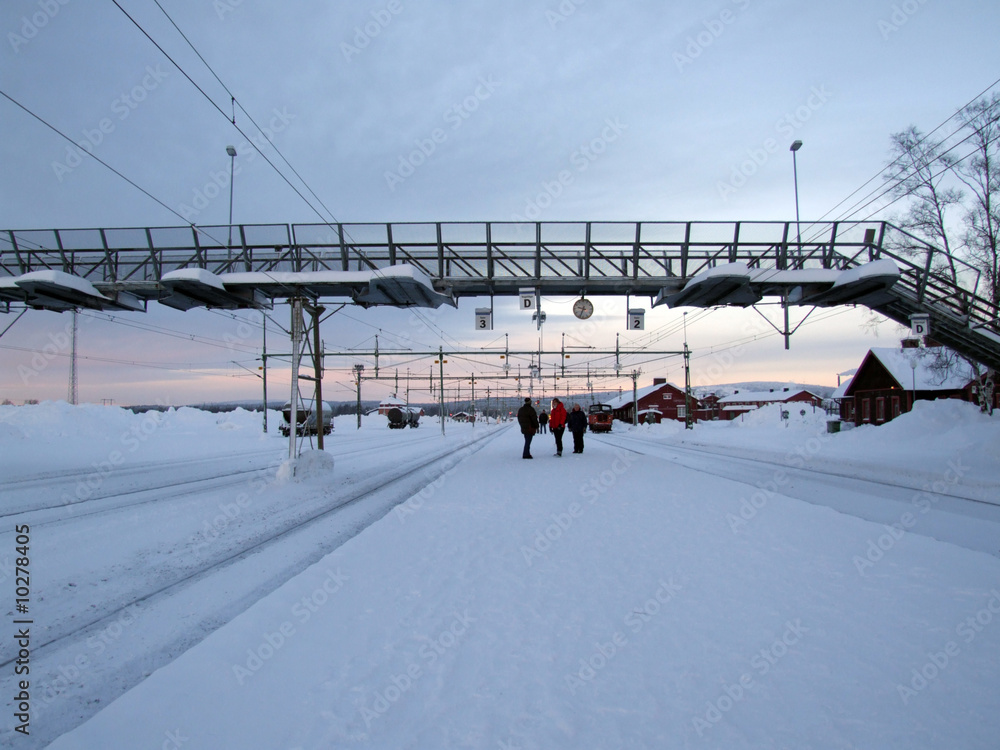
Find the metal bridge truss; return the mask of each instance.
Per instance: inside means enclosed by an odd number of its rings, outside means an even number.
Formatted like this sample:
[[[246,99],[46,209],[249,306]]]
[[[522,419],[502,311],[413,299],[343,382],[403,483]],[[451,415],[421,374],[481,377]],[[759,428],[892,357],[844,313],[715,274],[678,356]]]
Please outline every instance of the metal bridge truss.
[[[1000,369],[1000,331],[996,310],[976,269],[886,222],[747,222],[496,222],[255,225],[113,229],[11,230],[0,232],[0,309],[21,305],[58,311],[77,308],[145,310],[150,299],[180,309],[202,306],[232,309],[270,305],[276,299],[348,298],[361,305],[438,306],[471,296],[507,296],[519,294],[649,296],[653,305],[683,306],[752,305],[766,297],[778,297],[787,305],[825,306],[863,304],[907,326],[914,314],[929,315],[932,337],[983,364]]]

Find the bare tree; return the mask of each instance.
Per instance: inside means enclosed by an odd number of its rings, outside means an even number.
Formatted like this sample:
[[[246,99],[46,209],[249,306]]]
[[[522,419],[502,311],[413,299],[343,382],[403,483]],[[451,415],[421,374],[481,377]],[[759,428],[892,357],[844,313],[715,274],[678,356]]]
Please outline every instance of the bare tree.
[[[968,195],[963,216],[965,228],[963,243],[969,261],[981,272],[986,283],[986,297],[992,305],[992,314],[995,319],[1000,309],[1000,194],[1000,152],[1000,95],[994,94],[991,98],[978,100],[959,112],[956,117],[974,150],[968,157],[954,165],[952,171],[967,189]]]
[[[1000,160],[1000,93],[978,100],[959,111],[954,118],[959,129],[948,139],[955,139],[955,144],[948,149],[943,141],[925,136],[914,126],[891,136],[891,160],[887,167],[884,179],[893,198],[908,198],[907,208],[898,221],[902,228],[942,251],[942,264],[936,265],[938,272],[947,272],[955,283],[971,286],[969,279],[958,273],[956,258],[969,264],[980,274],[973,292],[989,301],[994,324],[1000,315]],[[991,412],[996,372],[963,357],[974,373],[981,410]],[[964,148],[964,155],[956,156],[951,152]],[[939,366],[947,369],[950,365],[946,358]],[[955,225],[951,217],[957,213],[960,221]]]
[[[925,135],[914,126],[891,135],[890,161],[883,178],[890,187],[889,193],[893,198],[910,198],[906,211],[897,219],[900,226],[933,246],[944,250],[944,261],[953,281],[957,281],[957,272],[952,253],[953,248],[948,225],[948,214],[951,209],[962,205],[964,196],[961,190],[946,184],[955,165],[954,160],[945,150],[940,142]]]
[[[954,351],[943,347],[938,347],[934,353],[933,358],[928,365],[928,369],[937,383],[942,383],[952,376],[959,374],[968,379],[966,385],[970,385],[981,411],[992,415],[995,388],[994,379],[995,373],[977,362]]]

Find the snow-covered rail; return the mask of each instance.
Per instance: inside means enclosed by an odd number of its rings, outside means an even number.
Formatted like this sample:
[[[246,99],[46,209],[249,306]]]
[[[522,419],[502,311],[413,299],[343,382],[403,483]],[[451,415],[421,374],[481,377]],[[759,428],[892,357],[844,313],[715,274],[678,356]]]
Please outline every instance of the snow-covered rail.
[[[313,480],[284,487],[269,486],[278,491],[262,493],[250,504],[218,503],[219,493],[201,498],[201,514],[206,503],[234,509],[214,538],[189,518],[197,504],[192,496],[186,503],[150,504],[94,519],[78,518],[53,527],[52,548],[62,548],[74,539],[77,547],[58,558],[60,570],[48,574],[45,588],[39,588],[38,622],[32,653],[32,672],[41,691],[39,726],[49,742],[102,707],[91,702],[94,695],[119,695],[273,590],[423,489],[447,480],[455,466],[505,430],[485,429],[465,437],[416,436],[400,445],[395,461],[386,469],[384,443],[380,451],[363,445],[355,451],[359,466],[353,468],[347,459],[338,463],[333,482]],[[156,525],[156,536],[129,546],[128,531]],[[15,656],[6,642],[0,649],[0,666],[6,671]],[[111,542],[100,550],[80,540],[98,535]],[[73,571],[75,558],[89,556],[90,571]],[[371,458],[382,455],[382,469],[371,472]]]
[[[764,466],[769,473],[777,469],[830,476],[834,478],[875,485],[883,485],[894,490],[921,492],[926,490],[926,482],[908,481],[892,481],[872,476],[860,477],[857,469],[836,471],[828,467],[810,466],[807,452],[789,454],[788,460],[783,461],[758,455],[750,455],[713,448],[671,444],[663,445],[636,437],[615,435],[613,441],[634,452],[665,457],[680,458],[677,454],[704,459],[709,456],[713,457],[710,463],[699,462],[695,468],[738,481],[751,482],[755,477],[746,473],[747,468],[754,469]],[[965,501],[1000,507],[1000,495],[990,493],[980,497],[981,491],[952,484],[951,488],[956,492],[933,492],[939,497]],[[912,475],[909,471],[906,475],[896,475],[901,479],[908,477],[912,480]],[[958,489],[966,489],[959,494]]]
[[[151,502],[160,502],[241,482],[248,476],[265,473],[273,469],[284,457],[284,450],[269,449],[198,459],[147,463],[129,467],[109,466],[107,470],[100,467],[43,474],[16,480],[6,483],[0,518],[17,518],[17,523],[28,522],[35,526],[63,521],[68,516],[72,518],[120,510]],[[384,445],[363,443],[351,448],[338,447],[334,454],[338,458],[384,452]],[[434,435],[421,435],[409,441],[409,445],[433,439]],[[38,488],[45,488],[45,495],[38,495]]]
[[[762,512],[770,498],[781,495],[832,508],[840,512],[987,553],[1000,558],[1000,488],[964,484],[961,477],[945,466],[936,480],[908,472],[890,477],[888,469],[877,476],[866,476],[854,466],[836,469],[829,460],[813,466],[808,450],[785,455],[760,451],[724,451],[687,445],[668,444],[617,433],[593,437],[635,453],[662,459],[685,467],[731,480],[745,486],[745,515],[752,518]],[[906,513],[918,520],[911,525],[905,524]]]

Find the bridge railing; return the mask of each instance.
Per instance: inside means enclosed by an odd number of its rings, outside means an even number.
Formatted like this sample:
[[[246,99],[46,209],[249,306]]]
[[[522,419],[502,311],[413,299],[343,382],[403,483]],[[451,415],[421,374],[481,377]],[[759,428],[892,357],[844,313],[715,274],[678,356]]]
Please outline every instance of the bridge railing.
[[[723,263],[745,263],[752,268],[797,269],[844,269],[884,257],[892,258],[902,270],[898,287],[919,304],[932,304],[961,317],[996,327],[996,306],[988,301],[980,272],[972,266],[885,222],[443,222],[238,225],[134,228],[10,230],[0,232],[0,275],[14,276],[40,269],[58,269],[96,282],[151,283],[174,269],[196,267],[219,273],[234,271],[374,270],[404,263],[415,265],[439,285],[453,287],[457,294],[483,293],[484,289],[503,291],[545,280],[595,287],[592,293],[614,293],[615,289],[648,291],[663,282],[681,284],[689,278]]]
[[[103,229],[22,230],[0,232],[0,273],[12,275],[53,267],[96,281],[154,281],[171,269],[194,266],[221,273],[230,270],[354,270],[412,263],[437,280],[560,278],[625,278],[689,277],[722,263],[743,262],[754,267],[835,267],[845,258],[869,253],[882,223],[846,224],[796,224],[785,222],[455,222],[447,223],[253,225]]]

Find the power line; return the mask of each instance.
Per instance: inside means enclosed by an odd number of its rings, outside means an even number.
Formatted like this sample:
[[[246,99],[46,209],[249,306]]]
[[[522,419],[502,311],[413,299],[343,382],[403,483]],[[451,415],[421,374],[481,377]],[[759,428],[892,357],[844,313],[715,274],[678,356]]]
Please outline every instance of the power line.
[[[986,94],[1000,83],[1000,78],[998,78],[963,106],[958,108],[955,113],[950,116],[921,138],[916,145],[920,145],[924,141],[951,121],[956,115]],[[821,220],[827,216],[869,184],[881,176],[885,172],[896,164],[904,156],[900,155],[897,159],[882,168],[860,186],[822,215],[817,220]],[[841,216],[843,217],[850,216],[850,213]]]
[[[263,135],[263,130],[250,114],[238,100],[229,88],[222,80],[211,66],[163,7],[158,0],[153,0],[163,14],[217,81],[229,95],[234,106],[239,106],[240,110]],[[336,223],[337,220],[333,213],[288,160],[274,143],[269,141],[270,145],[278,155]],[[235,114],[231,119],[231,123],[235,126]]]
[[[320,219],[325,224],[332,229],[331,221],[340,224],[338,219],[273,142],[268,139],[268,143],[308,191],[326,211],[330,218],[329,220],[311,203],[287,177],[261,150],[257,145],[235,122],[235,116],[230,118],[221,108],[152,37],[116,0],[111,0],[129,19],[161,52],[232,125],[250,144]],[[232,102],[237,105],[255,127],[263,134],[265,133],[235,96],[159,2],[154,0],[157,6],[175,29],[194,52],[213,76],[230,96]],[[415,315],[431,328],[438,331],[439,338],[443,341],[450,339],[450,335],[419,311],[415,311]],[[382,271],[373,265],[373,270],[378,275],[382,275]],[[457,344],[457,340],[451,339],[453,344]],[[347,236],[354,243],[353,237]]]
[[[240,348],[247,353],[255,353],[258,347],[248,346],[238,342],[231,342],[188,333],[143,322],[135,322],[122,320],[113,315],[107,314],[89,313],[87,317],[106,321],[113,324],[140,330],[155,334],[229,350]]]
[[[931,166],[933,160],[945,156],[976,135],[971,133],[941,153],[929,158],[922,163],[914,165],[912,173],[903,175],[892,184],[885,187],[872,198],[860,206],[860,201],[852,206],[844,218],[848,217],[852,214],[863,210],[879,200],[884,196],[890,194],[900,186],[907,179],[921,169]],[[932,180],[977,153],[972,151],[931,176]],[[864,221],[887,208],[908,195],[902,194],[859,221]],[[860,200],[863,200],[876,191],[871,191]],[[960,129],[951,135],[957,134]]]
[[[172,371],[201,372],[194,367],[202,367],[209,371],[216,367],[230,364],[231,360],[220,362],[186,363],[156,363],[142,362],[90,355],[78,355],[78,359],[104,363],[125,365]],[[15,345],[0,344],[0,349],[25,352],[37,355],[38,350]],[[54,356],[68,358],[72,356],[69,352],[46,352],[45,357]]]
[[[188,221],[185,217],[129,178],[96,155],[90,150],[85,149],[82,151],[95,160],[173,214],[177,216],[188,226],[216,242],[222,244],[206,232]],[[75,145],[74,141],[68,136],[24,105],[0,89],[0,94],[9,101],[42,124],[70,143]]]

